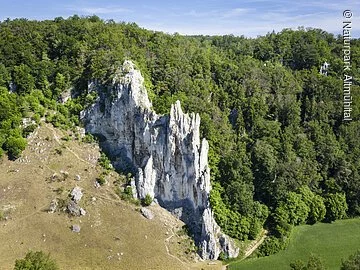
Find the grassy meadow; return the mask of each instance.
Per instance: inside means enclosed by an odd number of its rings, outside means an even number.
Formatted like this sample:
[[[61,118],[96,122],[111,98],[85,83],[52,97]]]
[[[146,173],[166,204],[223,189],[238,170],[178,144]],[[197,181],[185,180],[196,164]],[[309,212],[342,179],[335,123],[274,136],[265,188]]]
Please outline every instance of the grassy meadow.
[[[289,264],[298,259],[307,261],[310,255],[314,254],[321,257],[327,269],[332,270],[339,269],[341,264],[341,259],[346,258],[360,248],[360,218],[337,221],[331,224],[324,223],[320,223],[313,225],[304,225],[295,228],[292,234],[292,238],[290,244],[287,249],[272,256],[259,258],[252,258],[239,262],[234,262],[229,265],[229,270],[275,270],[290,269]]]

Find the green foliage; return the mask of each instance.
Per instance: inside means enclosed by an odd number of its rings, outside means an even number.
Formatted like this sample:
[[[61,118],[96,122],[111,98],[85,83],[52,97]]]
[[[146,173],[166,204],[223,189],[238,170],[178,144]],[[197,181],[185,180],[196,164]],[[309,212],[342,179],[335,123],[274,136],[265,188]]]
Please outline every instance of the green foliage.
[[[127,186],[124,190],[124,195],[130,197],[130,196],[133,197],[133,190],[131,186]]]
[[[101,186],[103,186],[106,182],[105,175],[104,174],[100,174],[102,175],[98,175],[100,176],[96,178],[97,183]]]
[[[7,87],[10,82],[11,78],[11,77],[8,70],[7,69],[1,62],[0,64],[0,86],[3,87]]]
[[[302,197],[302,199],[305,203],[309,209],[308,217],[307,219],[308,223],[313,224],[324,219],[326,211],[326,209],[323,198],[320,196],[315,194],[311,191],[309,187],[305,186],[302,186],[299,191]]]
[[[133,189],[131,186],[126,186],[122,191],[121,188],[118,188],[116,193],[118,194],[121,199],[127,201],[136,205],[139,206],[141,202],[138,199],[134,198]]]
[[[258,216],[251,217],[241,216],[239,213],[228,208],[224,202],[223,202],[221,193],[222,189],[219,184],[215,183],[211,192],[210,196],[210,200],[216,221],[228,235],[240,240],[246,240],[249,236],[252,240],[257,236],[260,231],[268,213],[265,205],[256,204],[257,210],[259,209]]]
[[[23,129],[23,133],[22,136],[25,137],[29,136],[37,127],[37,124],[32,124],[27,126]]]
[[[101,155],[98,160],[98,164],[104,169],[107,171],[114,169],[113,168],[113,167],[110,160],[105,153],[101,153]]]
[[[26,148],[27,142],[24,138],[20,137],[12,136],[8,138],[5,143],[5,150],[7,150],[10,158],[12,159],[16,159],[19,158],[23,150]]]
[[[66,87],[65,76],[60,73],[57,73],[55,77],[54,87],[53,92],[53,96],[56,100],[58,98],[60,94],[64,91]]]
[[[289,240],[285,238],[278,238],[274,236],[271,236],[266,238],[259,248],[259,252],[258,250],[260,256],[269,256],[278,252],[281,250],[285,249],[288,244]]]
[[[24,259],[20,259],[16,260],[14,270],[33,270],[37,269],[46,270],[58,270],[59,268],[56,263],[53,259],[51,259],[49,254],[46,255],[44,252],[40,251],[35,252],[31,251],[26,254],[26,255]]]
[[[142,203],[144,206],[148,206],[151,205],[151,204],[153,200],[152,196],[150,194],[146,194],[145,198],[143,199]]]
[[[289,267],[293,270],[326,270],[326,268],[323,263],[320,257],[316,256],[317,255],[312,254],[309,259],[306,265],[302,260],[296,260],[296,261],[291,263]]]
[[[301,195],[294,192],[290,192],[287,197],[285,201],[281,202],[275,213],[279,216],[282,216],[282,219],[287,223],[293,225],[297,225],[305,223],[306,220],[308,216],[308,214],[310,210],[309,208],[302,199]]]
[[[21,64],[20,66],[15,66],[14,68],[13,81],[16,87],[16,91],[20,94],[27,94],[31,92],[35,87],[35,80],[34,78],[31,74],[31,68],[25,64]]]
[[[46,120],[49,124],[50,123],[55,127],[59,127],[68,128],[69,126],[69,120],[66,116],[59,112],[57,112],[53,114],[49,114],[46,118]]]
[[[225,253],[224,252],[220,252],[218,259],[218,260],[223,261],[227,260],[228,259],[228,255]]]
[[[347,203],[346,202],[346,198],[345,194],[336,193],[334,194],[328,194],[325,199],[326,213],[325,219],[329,222],[336,221],[334,220],[345,218],[346,216],[346,212],[348,209]]]
[[[358,250],[358,251],[345,260],[342,260],[342,264],[340,270],[356,270],[360,269],[360,250]]]
[[[272,235],[278,239],[277,241],[273,240],[265,247],[270,250],[283,249],[285,248],[294,225],[304,224],[305,222],[313,224],[324,219],[326,211],[324,201],[322,197],[313,193],[308,186],[304,186],[299,189],[297,193],[293,192],[289,192],[285,199],[281,201],[270,218],[271,231]],[[269,251],[265,251],[261,254],[269,254]]]
[[[92,143],[96,141],[95,138],[95,137],[90,134],[85,134],[85,135],[82,140],[84,143]]]

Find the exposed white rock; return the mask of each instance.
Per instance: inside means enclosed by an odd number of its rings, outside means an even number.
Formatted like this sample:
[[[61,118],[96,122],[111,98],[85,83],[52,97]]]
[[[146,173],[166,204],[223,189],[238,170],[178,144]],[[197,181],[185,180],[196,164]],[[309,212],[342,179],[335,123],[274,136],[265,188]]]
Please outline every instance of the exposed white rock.
[[[76,203],[78,203],[81,199],[83,195],[82,190],[80,187],[77,186],[73,188],[73,191],[72,189],[70,196],[71,194],[72,200]]]
[[[75,202],[72,199],[68,204],[66,208],[67,212],[74,216],[80,216],[81,214],[80,209],[81,209],[79,205]]]
[[[65,104],[69,99],[70,101],[72,97],[72,93],[71,95],[73,89],[71,88],[69,88],[62,92],[59,98],[59,101],[63,104]]]
[[[141,210],[142,215],[146,218],[151,220],[152,219],[154,218],[154,215],[152,211],[144,207],[142,207]]]
[[[82,208],[80,208],[79,211],[79,213],[81,216],[85,216],[87,212]]]
[[[115,159],[114,163],[116,167],[133,172],[136,179],[132,184],[137,197],[142,200],[147,194],[156,199],[159,204],[174,213],[189,226],[195,236],[195,241],[200,247],[202,259],[216,259],[222,251],[228,253],[230,257],[236,257],[239,251],[228,237],[223,235],[215,221],[209,203],[209,193],[211,189],[210,178],[210,170],[208,164],[208,143],[205,138],[200,142],[200,115],[192,113],[190,115],[183,113],[179,100],[171,106],[170,115],[166,116],[159,116],[152,109],[152,105],[148,98],[147,92],[143,84],[143,78],[131,61],[126,61],[115,75],[112,84],[108,86],[108,91],[99,91],[99,98],[93,106],[81,113],[87,132],[101,137],[102,147]]]
[[[57,199],[53,199],[50,204],[49,210],[48,211],[49,213],[53,213],[57,210],[58,206],[58,201]]]
[[[73,226],[72,224],[72,231],[76,233],[80,233],[81,228],[78,224],[74,224]]]

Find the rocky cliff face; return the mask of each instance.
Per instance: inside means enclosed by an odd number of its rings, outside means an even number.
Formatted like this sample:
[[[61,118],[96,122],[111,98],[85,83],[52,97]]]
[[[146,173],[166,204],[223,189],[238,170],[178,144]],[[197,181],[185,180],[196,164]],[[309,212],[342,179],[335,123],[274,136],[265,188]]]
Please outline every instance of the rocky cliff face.
[[[193,113],[189,115],[183,112],[179,101],[172,105],[169,116],[159,116],[153,110],[143,83],[143,77],[130,61],[125,61],[123,65],[115,75],[112,84],[105,88],[92,85],[99,93],[99,98],[93,106],[82,113],[86,131],[100,137],[102,146],[115,160],[113,165],[124,170],[132,171],[135,175],[135,180],[133,184],[136,196],[141,200],[148,194],[157,199],[159,204],[173,213],[186,223],[195,235],[195,241],[200,248],[200,256],[205,259],[216,259],[222,251],[233,257],[237,256],[238,250],[227,236],[223,235],[213,217],[208,198],[211,189],[210,178],[210,171],[208,165],[208,142],[204,139],[200,141],[200,116]]]

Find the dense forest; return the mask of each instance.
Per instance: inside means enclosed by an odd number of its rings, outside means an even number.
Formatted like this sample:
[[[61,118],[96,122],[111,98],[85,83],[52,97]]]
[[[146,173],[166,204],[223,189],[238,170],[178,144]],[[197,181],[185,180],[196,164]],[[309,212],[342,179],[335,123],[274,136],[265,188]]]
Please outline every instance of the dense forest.
[[[156,111],[165,114],[169,112],[170,105],[177,100],[181,101],[185,111],[200,113],[202,136],[208,139],[210,146],[209,157],[212,181],[211,203],[217,222],[227,234],[239,240],[254,239],[264,226],[271,233],[259,250],[259,255],[269,255],[285,247],[293,226],[306,223],[327,222],[360,215],[360,97],[359,93],[360,63],[360,39],[351,40],[352,68],[347,74],[353,76],[352,94],[352,121],[343,121],[343,39],[318,29],[286,30],[256,38],[225,36],[184,36],[146,30],[134,24],[105,21],[96,16],[83,18],[75,15],[67,19],[59,18],[43,21],[30,21],[25,19],[5,20],[0,23],[0,156],[17,159],[26,145],[26,138],[44,118],[58,128],[72,129],[80,125],[79,112],[94,102],[96,96],[88,90],[88,82],[94,80],[106,84],[111,80],[115,70],[126,59],[133,60],[145,78],[145,83]],[[327,75],[318,72],[325,61],[330,64]],[[62,103],[65,93],[71,93],[72,98]]]

